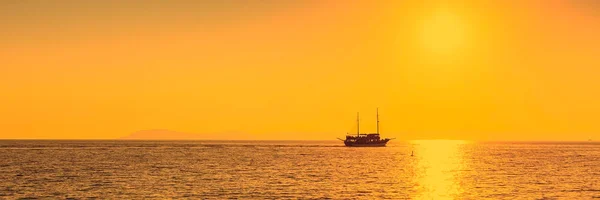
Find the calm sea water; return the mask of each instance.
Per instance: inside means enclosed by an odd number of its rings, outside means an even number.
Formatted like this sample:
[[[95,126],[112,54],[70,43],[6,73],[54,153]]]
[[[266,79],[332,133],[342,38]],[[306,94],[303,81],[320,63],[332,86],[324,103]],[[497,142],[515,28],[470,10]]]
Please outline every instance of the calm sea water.
[[[421,199],[585,199],[600,198],[600,143],[473,143],[458,141],[418,141],[410,142],[392,141],[387,148],[346,148],[338,141],[312,142],[220,141],[15,141],[7,140],[0,143],[0,198],[50,198],[157,199],[171,198],[198,199]]]

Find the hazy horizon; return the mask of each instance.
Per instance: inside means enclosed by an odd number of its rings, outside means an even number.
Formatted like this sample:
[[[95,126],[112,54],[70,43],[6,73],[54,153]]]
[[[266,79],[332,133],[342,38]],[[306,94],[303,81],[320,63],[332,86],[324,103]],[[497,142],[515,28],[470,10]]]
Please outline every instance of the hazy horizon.
[[[133,133],[117,138],[84,138],[86,139],[68,138],[0,138],[0,140],[113,140],[136,141],[134,140],[147,141],[339,141],[338,138],[343,138],[345,134],[335,138],[304,138],[300,137],[294,138],[261,138],[255,137],[256,135],[240,132],[207,133],[194,133],[174,131],[165,129],[156,129],[154,130],[144,130]],[[590,138],[581,140],[468,140],[456,138],[429,138],[407,137],[403,137],[399,138],[395,137],[387,137],[394,139],[391,141],[396,141],[401,143],[419,141],[454,141],[477,142],[525,142],[523,143],[532,142],[551,142],[549,143],[558,142],[590,142],[595,143],[600,142]],[[156,133],[146,134],[143,133],[157,131],[160,133],[157,137]],[[231,137],[232,133],[237,135],[237,137]],[[294,135],[303,135],[301,132]],[[399,135],[397,134],[387,134],[390,135]],[[322,134],[326,136],[331,134]],[[173,133],[177,134],[174,137]],[[353,135],[351,132],[349,135]]]
[[[456,139],[477,141],[573,141],[600,140],[600,129],[597,118],[600,114],[600,67],[600,4],[587,0],[525,1],[394,1],[390,2],[310,0],[243,2],[209,0],[199,1],[51,1],[0,1],[0,67],[0,114],[1,139],[116,139],[144,130],[166,129],[184,133],[224,133],[233,130],[232,138],[281,139],[335,139],[355,130],[356,111],[361,113],[361,130],[375,132],[375,109],[379,107],[382,136],[401,140],[422,139]]]

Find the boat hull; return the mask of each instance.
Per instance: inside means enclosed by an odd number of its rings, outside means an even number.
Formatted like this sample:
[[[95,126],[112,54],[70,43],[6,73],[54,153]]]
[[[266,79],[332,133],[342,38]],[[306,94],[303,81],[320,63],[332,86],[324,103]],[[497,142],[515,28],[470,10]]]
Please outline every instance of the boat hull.
[[[387,143],[390,140],[381,140],[383,141],[371,142],[366,143],[356,142],[352,142],[346,141],[344,142],[345,146],[350,147],[385,147]]]

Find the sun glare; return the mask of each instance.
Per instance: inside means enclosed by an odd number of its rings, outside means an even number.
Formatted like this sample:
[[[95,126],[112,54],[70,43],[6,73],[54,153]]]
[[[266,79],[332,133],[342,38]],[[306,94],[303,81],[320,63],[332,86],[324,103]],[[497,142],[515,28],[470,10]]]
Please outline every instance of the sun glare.
[[[433,53],[445,54],[450,53],[464,46],[466,42],[466,27],[464,23],[460,18],[460,17],[453,13],[444,11],[439,11],[424,19],[421,25],[420,34],[420,40],[424,49]]]
[[[462,145],[470,143],[469,141],[457,140],[417,140],[409,142],[414,146],[414,156],[418,159],[417,166],[421,176],[417,177],[419,183],[417,199],[453,199],[458,196],[463,192],[460,183],[460,171],[466,168],[463,158],[463,153],[461,149]]]

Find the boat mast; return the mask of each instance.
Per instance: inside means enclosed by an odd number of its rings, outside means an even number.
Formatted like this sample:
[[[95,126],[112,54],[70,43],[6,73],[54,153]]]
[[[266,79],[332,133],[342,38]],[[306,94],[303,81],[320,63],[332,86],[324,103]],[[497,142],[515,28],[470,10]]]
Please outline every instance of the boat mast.
[[[360,129],[359,116],[359,112],[357,112],[357,135],[358,137],[360,133]]]
[[[376,113],[377,125],[377,129],[376,127],[377,131],[377,134],[379,134],[379,120],[378,109],[377,107]]]

